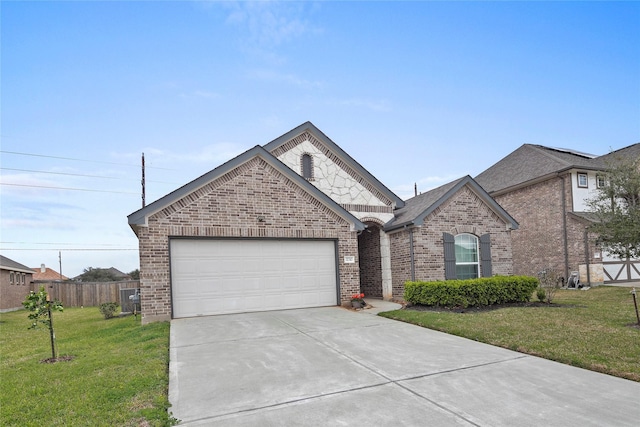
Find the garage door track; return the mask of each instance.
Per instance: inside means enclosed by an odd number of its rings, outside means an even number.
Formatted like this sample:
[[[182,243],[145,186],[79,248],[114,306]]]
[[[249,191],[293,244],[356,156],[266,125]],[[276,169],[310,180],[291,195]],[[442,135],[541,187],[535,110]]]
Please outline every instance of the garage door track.
[[[188,426],[220,425],[225,426],[296,426],[340,425],[411,426],[425,425],[444,426],[640,426],[640,383],[625,380],[576,368],[376,316],[335,307],[320,308],[213,316],[172,320],[171,327],[169,399],[173,416]]]

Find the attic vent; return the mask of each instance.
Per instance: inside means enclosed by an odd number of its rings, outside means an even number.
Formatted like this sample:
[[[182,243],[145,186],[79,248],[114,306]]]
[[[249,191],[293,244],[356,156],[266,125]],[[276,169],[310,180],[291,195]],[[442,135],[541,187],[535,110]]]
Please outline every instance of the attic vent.
[[[311,155],[306,153],[302,155],[301,162],[301,171],[302,177],[306,179],[307,180],[313,180],[313,159]]]

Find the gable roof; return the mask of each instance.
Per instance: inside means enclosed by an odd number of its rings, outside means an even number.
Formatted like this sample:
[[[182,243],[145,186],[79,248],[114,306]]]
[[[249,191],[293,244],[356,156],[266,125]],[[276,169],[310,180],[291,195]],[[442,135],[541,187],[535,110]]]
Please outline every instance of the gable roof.
[[[306,131],[312,134],[333,153],[359,174],[379,191],[395,203],[395,206],[399,208],[404,206],[404,201],[383,184],[336,144],[311,122],[307,121],[283,135],[264,145],[264,148],[271,153],[279,147]]]
[[[476,182],[468,175],[461,178],[419,195],[407,200],[405,206],[395,211],[395,218],[384,225],[385,232],[401,228],[407,226],[419,226],[423,224],[426,217],[434,211],[455,194],[464,186],[468,186],[472,191],[513,229],[517,229],[520,225]]]
[[[520,147],[474,178],[487,192],[492,194],[515,187],[519,185],[540,179],[545,179],[554,174],[563,171],[575,168],[588,169],[599,169],[593,161],[594,156],[560,149],[555,149],[537,145],[525,144]]]
[[[0,255],[0,269],[5,270],[16,271],[31,274],[33,274],[33,270],[26,266],[8,258],[4,256]]]
[[[225,163],[139,210],[134,212],[128,216],[128,222],[136,234],[139,227],[146,226],[149,217],[195,191],[252,159],[257,157],[261,158],[296,184],[312,195],[330,209],[353,225],[355,230],[364,230],[365,225],[329,197],[277,159],[262,147],[258,145],[250,149]]]
[[[69,278],[50,268],[45,266],[45,272],[42,272],[42,267],[32,268],[33,272],[34,270],[33,276],[33,280],[36,281],[42,280],[43,281],[65,280],[69,280]]]
[[[640,143],[636,143],[631,145],[606,154],[594,159],[594,162],[604,169],[616,163],[619,159],[624,158],[640,158]]]
[[[640,143],[634,144],[601,156],[596,156],[566,149],[552,148],[530,144],[523,145],[474,178],[477,182],[492,195],[499,195],[526,185],[530,185],[550,178],[562,172],[573,169],[604,171],[620,158],[635,157],[640,157]]]

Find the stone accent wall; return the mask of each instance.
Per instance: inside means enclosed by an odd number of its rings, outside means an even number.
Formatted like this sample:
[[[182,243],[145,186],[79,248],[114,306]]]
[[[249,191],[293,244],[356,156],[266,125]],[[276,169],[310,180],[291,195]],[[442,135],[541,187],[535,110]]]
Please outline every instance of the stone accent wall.
[[[304,132],[273,150],[272,154],[298,174],[302,175],[301,166],[302,155],[307,154],[311,155],[313,160],[313,179],[311,183],[357,217],[372,216],[384,223],[393,218],[393,202],[376,188],[309,132]]]
[[[552,268],[564,277],[572,271],[579,271],[579,265],[585,264],[584,223],[571,218],[566,214],[572,210],[572,190],[571,175],[567,174],[561,177],[557,177],[502,195],[495,197],[496,201],[519,222],[520,228],[512,232],[514,274],[537,276],[539,272],[546,268]],[[590,263],[601,263],[601,259],[592,258],[596,250],[591,235],[589,244]],[[568,271],[565,270],[565,234],[563,218],[566,218],[566,233],[568,265]],[[565,185],[564,197],[565,203],[563,212],[562,193],[562,184],[563,180]]]
[[[409,233],[413,233],[415,279],[424,281],[445,280],[443,233],[457,234],[470,233],[479,236],[489,233],[491,237],[492,270],[494,275],[513,275],[511,239],[511,231],[507,229],[507,224],[499,217],[472,191],[468,187],[464,187],[426,218],[422,226],[390,234],[390,238],[393,248],[392,257],[393,298],[401,298],[404,291],[404,282],[411,279],[410,248]]]
[[[380,245],[380,228],[376,224],[368,223],[368,228],[358,236],[359,265],[360,269],[360,289],[367,297],[376,298],[383,298],[382,287],[382,263]]]
[[[149,217],[148,227],[141,227],[139,232],[142,316],[145,323],[157,320],[167,320],[171,318],[170,265],[168,246],[170,236],[210,237],[242,237],[334,239],[338,241],[338,265],[340,288],[340,303],[348,304],[352,294],[359,291],[358,251],[357,234],[348,222],[314,198],[260,158],[254,158]],[[344,256],[356,256],[356,264],[344,264]],[[262,217],[264,221],[258,221],[258,217]]]

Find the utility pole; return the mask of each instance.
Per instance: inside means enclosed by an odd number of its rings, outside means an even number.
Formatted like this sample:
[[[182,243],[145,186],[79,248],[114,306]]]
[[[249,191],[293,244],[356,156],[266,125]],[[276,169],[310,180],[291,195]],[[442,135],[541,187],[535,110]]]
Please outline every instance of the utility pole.
[[[60,281],[62,281],[62,270],[61,255],[61,251],[59,251],[59,269]]]
[[[144,153],[142,153],[142,177],[141,181],[142,189],[142,208],[146,207],[145,206],[145,160]]]

